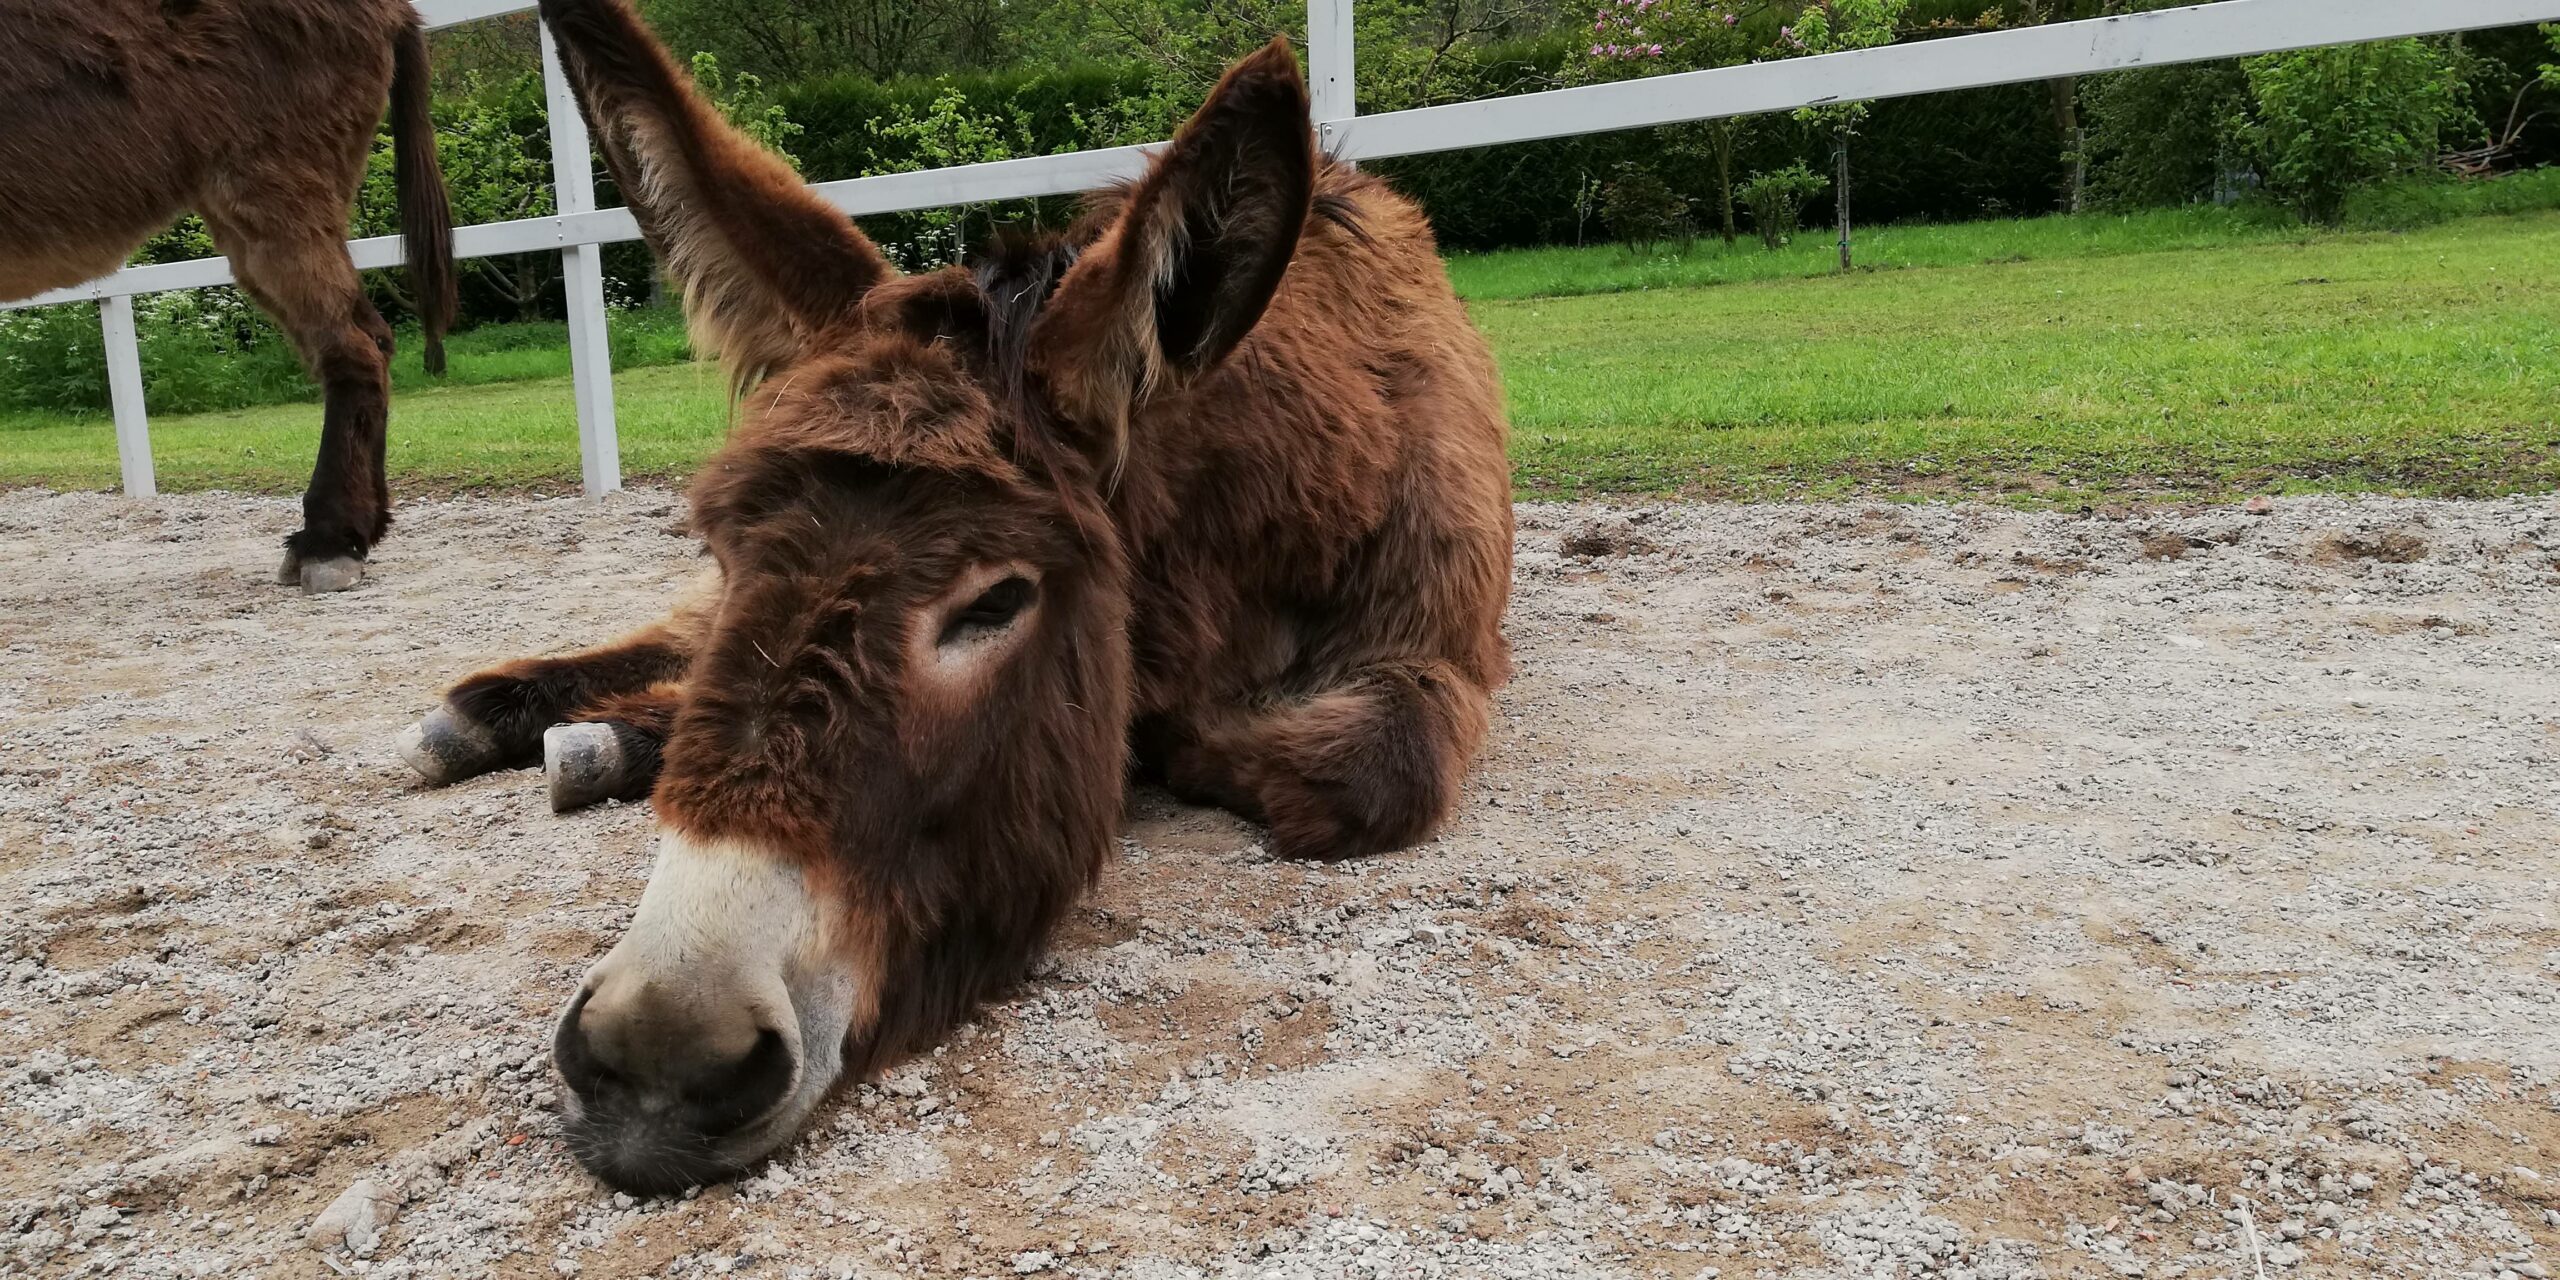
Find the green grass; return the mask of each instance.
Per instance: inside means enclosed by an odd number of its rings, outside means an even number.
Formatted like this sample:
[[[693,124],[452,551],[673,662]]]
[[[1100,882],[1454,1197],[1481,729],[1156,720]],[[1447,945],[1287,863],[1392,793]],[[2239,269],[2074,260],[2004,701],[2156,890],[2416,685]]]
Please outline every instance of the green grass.
[[[2210,498],[2266,489],[2475,494],[2560,488],[2560,211],[2445,221],[2410,233],[2239,234],[2248,224],[2177,228],[2178,213],[2149,221],[2070,219],[1875,233],[1873,240],[1938,247],[1950,264],[1856,273],[1747,278],[1739,254],[1721,283],[1627,291],[1617,249],[1502,255],[1452,265],[1502,365],[1512,410],[1522,492],[1778,496],[1858,492],[2008,494],[2030,502],[2073,502],[2120,495]],[[390,465],[401,491],[573,485],[577,458],[563,352],[528,337],[515,348],[455,349],[455,377],[440,386],[405,382],[395,402]],[[300,405],[153,419],[155,453],[163,486],[297,492],[306,477],[320,410]],[[615,379],[625,467],[634,476],[682,474],[715,443],[727,426],[722,381],[707,367],[626,368]],[[116,479],[112,434],[104,419],[0,414],[0,483],[103,488]],[[1582,296],[1510,297],[1541,271]],[[473,386],[503,369],[548,378]]]
[[[1855,262],[1866,271],[2119,256],[2187,249],[2316,243],[2338,233],[2308,226],[2273,206],[2253,204],[2230,207],[2212,206],[1858,229],[1854,238]],[[1448,268],[1457,291],[1471,302],[1635,291],[1828,276],[1837,273],[1837,239],[1828,228],[1809,228],[1774,253],[1752,238],[1730,247],[1713,238],[1640,250],[1616,246],[1540,248],[1452,257]],[[2560,166],[2476,182],[2410,182],[2360,193],[2347,213],[2347,231],[2412,230],[2464,218],[2560,209]]]
[[[447,337],[448,369],[441,379],[428,376],[421,367],[421,344],[413,334],[403,333],[392,364],[394,394],[446,386],[473,386],[564,377],[570,372],[566,323],[558,321],[530,321],[483,325]],[[687,363],[692,357],[680,312],[672,306],[613,312],[609,324],[613,364],[618,370]]]
[[[2113,493],[2214,496],[2259,489],[2478,494],[2560,486],[2560,213],[2455,222],[2408,235],[2367,234],[2229,248],[1901,272],[1717,288],[1474,304],[1472,311],[1500,355],[1513,410],[1518,481],[1526,491],[1765,494],[1867,490],[2025,492],[2063,500]]]
[[[567,378],[478,385],[429,386],[396,394],[386,463],[397,493],[478,488],[534,489],[576,484],[579,446]],[[318,404],[295,404],[152,419],[153,456],[163,489],[224,489],[297,494],[307,482],[322,415]],[[689,364],[616,371],[616,418],[626,475],[671,478],[687,471],[722,439],[728,423],[725,382],[710,365]],[[0,413],[0,486],[38,484],[64,488],[104,488],[118,482],[111,426],[100,419]]]

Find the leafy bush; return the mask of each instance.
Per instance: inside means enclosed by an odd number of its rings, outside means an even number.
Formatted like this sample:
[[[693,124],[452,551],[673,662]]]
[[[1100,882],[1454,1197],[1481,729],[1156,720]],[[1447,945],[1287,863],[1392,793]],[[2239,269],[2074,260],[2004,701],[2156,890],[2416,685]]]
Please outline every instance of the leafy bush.
[[[1687,203],[1654,171],[1631,163],[1620,166],[1618,177],[1605,186],[1599,211],[1612,236],[1631,247],[1641,248],[1670,241],[1686,242],[1695,237]]]
[[[0,312],[0,407],[57,412],[84,411],[105,406],[106,382],[102,333],[96,306],[81,303]]]
[[[2123,71],[2084,82],[2083,117],[2092,164],[2089,198],[2100,207],[2129,208],[2188,203],[2212,197],[2225,175],[2245,163],[2229,135],[2235,121],[2246,118],[2247,82],[2237,63],[2225,61]]]
[[[1755,173],[1738,188],[1738,197],[1751,212],[1755,228],[1764,245],[1772,251],[1783,247],[1799,228],[1804,205],[1829,187],[1829,179],[1812,171],[1808,166],[1798,163],[1770,173]]]
[[[2312,221],[2337,222],[2352,191],[2377,182],[2418,172],[2430,166],[2462,110],[2458,84],[2444,51],[2426,42],[2410,39],[2306,50],[2250,58],[2241,63],[2251,99],[2252,119],[2240,129],[2270,191]]]
[[[235,288],[225,287],[136,296],[134,309],[147,408],[160,412],[198,412],[303,398],[310,388],[298,356],[285,336]],[[79,303],[0,314],[0,407],[60,412],[96,412],[108,406],[102,337],[96,305]]]
[[[699,51],[691,57],[690,74],[706,98],[746,137],[776,154],[797,169],[801,163],[789,144],[805,130],[790,120],[784,108],[767,93],[762,78],[744,71],[732,78],[725,74],[715,54]]]

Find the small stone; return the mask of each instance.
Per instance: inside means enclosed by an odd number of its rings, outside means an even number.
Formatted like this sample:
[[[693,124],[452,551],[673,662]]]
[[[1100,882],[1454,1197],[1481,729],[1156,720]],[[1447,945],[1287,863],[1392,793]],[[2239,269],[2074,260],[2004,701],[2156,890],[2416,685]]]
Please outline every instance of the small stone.
[[[2272,514],[2275,508],[2273,496],[2265,495],[2250,497],[2244,505],[2244,512],[2254,516],[2264,516]]]
[[[1056,1265],[1056,1255],[1047,1250],[1031,1250],[1014,1255],[1010,1263],[1015,1274],[1033,1274],[1049,1270]]]
[[[397,1203],[371,1179],[361,1179],[350,1185],[315,1218],[305,1236],[306,1247],[322,1252],[341,1246],[353,1257],[369,1258],[397,1210]]]

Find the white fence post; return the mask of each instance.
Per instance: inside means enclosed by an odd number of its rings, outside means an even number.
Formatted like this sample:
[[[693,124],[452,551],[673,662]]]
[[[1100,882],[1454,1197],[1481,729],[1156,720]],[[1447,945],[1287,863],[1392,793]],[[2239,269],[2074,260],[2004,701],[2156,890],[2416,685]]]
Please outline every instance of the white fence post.
[[[132,296],[117,293],[101,300],[100,307],[107,376],[121,471],[123,493],[129,497],[148,497],[156,495],[156,478],[151,455]]]
[[[583,243],[563,246],[564,296],[573,372],[573,392],[579,431],[583,490],[590,498],[621,488],[621,477],[606,316],[602,290],[602,245]],[[595,206],[589,139],[583,118],[562,70],[548,25],[541,27],[540,43],[555,180],[557,211],[562,216],[592,212]]]
[[[1320,145],[1329,155],[1336,141],[1334,125],[1328,123],[1356,116],[1355,71],[1356,60],[1352,0],[1308,0],[1307,54],[1310,84],[1311,114],[1318,126]]]

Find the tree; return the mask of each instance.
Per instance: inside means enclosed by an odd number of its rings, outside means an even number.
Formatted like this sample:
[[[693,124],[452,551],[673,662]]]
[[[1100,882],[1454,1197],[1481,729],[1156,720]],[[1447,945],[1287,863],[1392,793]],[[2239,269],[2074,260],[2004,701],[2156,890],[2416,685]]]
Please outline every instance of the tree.
[[[2059,144],[2065,160],[2065,178],[2060,203],[2065,212],[2081,212],[2085,206],[2088,171],[2086,140],[2079,113],[2079,76],[2060,76],[2045,81]],[[2118,7],[2109,0],[2020,0],[2023,20],[2028,26],[2096,18]]]
[[[1769,7],[1735,0],[1606,0],[1595,13],[1589,46],[1573,67],[1573,79],[1583,83],[1620,80],[1750,63],[1764,47],[1754,35],[1751,20]],[[1750,122],[1736,117],[1687,125],[1664,126],[1660,131],[1670,150],[1701,155],[1714,163],[1721,237],[1728,246],[1736,241],[1734,157]]]
[[[1808,0],[1792,25],[1781,30],[1782,37],[1795,49],[1810,56],[1873,47],[1889,43],[1911,0]],[[1852,269],[1850,139],[1868,111],[1866,103],[1846,103],[1803,109],[1796,114],[1800,120],[1830,126],[1835,140],[1837,218],[1839,235],[1839,267],[1844,272]]]

